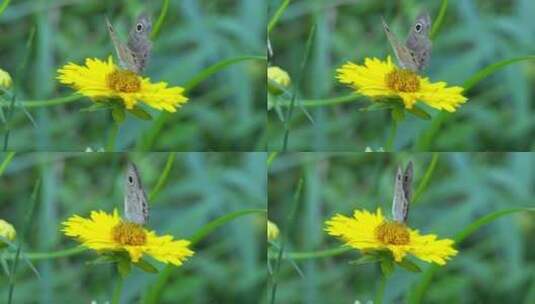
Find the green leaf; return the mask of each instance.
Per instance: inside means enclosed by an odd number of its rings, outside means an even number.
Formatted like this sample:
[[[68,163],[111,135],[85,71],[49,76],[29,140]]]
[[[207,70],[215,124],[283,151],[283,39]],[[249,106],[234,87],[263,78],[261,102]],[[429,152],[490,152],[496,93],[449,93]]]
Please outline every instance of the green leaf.
[[[386,277],[390,276],[393,273],[394,269],[394,263],[392,259],[390,258],[383,258],[380,263],[380,267],[383,274]]]
[[[418,265],[406,258],[405,258],[400,262],[396,262],[396,264],[408,271],[413,272],[421,272],[421,268]]]
[[[125,257],[121,257],[118,262],[117,265],[117,269],[119,273],[123,279],[127,277],[131,270],[131,263],[130,259]]]
[[[421,108],[415,105],[413,108],[409,109],[407,109],[407,111],[415,116],[416,116],[425,120],[427,120],[431,119],[431,115]]]
[[[146,272],[151,273],[158,273],[158,269],[151,264],[147,261],[143,259],[140,259],[137,263],[133,263],[133,265],[137,267]]]
[[[112,116],[115,123],[119,125],[120,124],[125,121],[125,113],[124,108],[120,107],[114,107],[112,110]]]
[[[531,60],[535,60],[535,55],[530,56],[526,56],[518,57],[501,61],[490,65],[479,71],[463,83],[463,87],[465,92],[470,90],[472,88],[478,83],[485,78],[489,76],[499,70],[509,65],[517,62]]]
[[[135,116],[143,120],[152,120],[153,118],[150,113],[143,109],[139,107],[134,107],[133,109],[129,109],[128,112],[129,112]]]
[[[380,261],[381,260],[378,256],[374,255],[367,255],[369,254],[365,255],[356,260],[353,260],[348,263],[351,265],[363,265],[367,264],[376,263]]]

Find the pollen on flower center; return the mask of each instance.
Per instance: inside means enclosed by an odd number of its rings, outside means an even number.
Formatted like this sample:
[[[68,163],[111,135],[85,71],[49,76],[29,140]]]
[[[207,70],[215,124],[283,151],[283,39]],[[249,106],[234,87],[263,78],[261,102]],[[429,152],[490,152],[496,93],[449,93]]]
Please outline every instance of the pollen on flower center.
[[[108,87],[112,90],[125,93],[131,93],[140,91],[141,83],[138,75],[132,71],[117,69],[107,75],[106,80]]]
[[[377,239],[384,244],[395,245],[407,245],[410,241],[410,236],[409,232],[407,228],[404,224],[396,222],[384,222],[377,227],[375,231]]]
[[[385,80],[386,86],[393,90],[397,92],[417,92],[420,88],[420,80],[417,74],[409,70],[405,69],[399,69],[395,68],[390,72],[385,75]]]
[[[146,244],[147,237],[145,231],[142,226],[134,223],[126,222],[121,222],[112,228],[112,236],[113,240],[123,245],[127,245],[138,246]]]

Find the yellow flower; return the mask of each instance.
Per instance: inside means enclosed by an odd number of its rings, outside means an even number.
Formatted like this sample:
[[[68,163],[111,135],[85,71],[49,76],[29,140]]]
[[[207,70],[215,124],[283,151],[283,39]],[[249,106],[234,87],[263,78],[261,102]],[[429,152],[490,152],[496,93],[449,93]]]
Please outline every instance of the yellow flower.
[[[401,223],[390,221],[384,218],[380,209],[374,214],[365,210],[361,211],[355,210],[352,218],[338,214],[326,222],[326,230],[328,234],[339,238],[345,242],[350,247],[361,250],[387,250],[391,252],[396,262],[401,262],[407,254],[411,254],[424,261],[429,263],[433,262],[439,265],[445,265],[450,258],[459,252],[453,248],[454,241],[450,239],[444,239],[438,240],[436,235],[432,234],[425,235],[421,235],[418,230],[414,230]]]
[[[291,82],[291,81],[290,77],[288,73],[282,69],[276,66],[271,66],[273,67],[268,67],[267,74],[268,80],[272,81],[280,86],[285,88],[289,86]],[[274,85],[273,85],[268,81],[268,91],[275,95],[279,95],[283,93],[283,91],[278,87]]]
[[[464,88],[456,86],[452,87],[447,87],[447,83],[443,82],[431,83],[428,78],[422,77],[411,71],[396,67],[392,62],[389,56],[385,62],[375,58],[366,58],[364,65],[359,65],[349,62],[337,70],[337,78],[340,83],[347,84],[354,88],[357,93],[371,97],[397,97],[401,98],[406,109],[411,109],[417,101],[423,102],[436,109],[452,112],[467,100],[462,94]]]
[[[9,73],[1,69],[0,70],[0,86],[4,88],[4,89],[8,89],[11,87],[12,83],[12,79]]]
[[[195,253],[188,248],[190,242],[186,240],[174,240],[171,235],[157,236],[154,231],[147,230],[139,225],[121,220],[116,208],[112,214],[108,214],[103,211],[92,211],[89,219],[83,218],[77,215],[72,216],[61,224],[65,227],[61,230],[68,236],[75,238],[88,248],[99,251],[127,251],[133,263],[137,263],[144,254],[152,256],[154,259],[179,266],[189,257]]]
[[[272,222],[268,220],[267,223],[267,239],[270,241],[274,240],[278,237],[279,233],[279,229],[278,229],[277,225]]]
[[[163,82],[155,83],[151,83],[149,78],[142,77],[130,71],[121,69],[113,63],[111,55],[107,62],[96,59],[86,59],[85,66],[81,66],[73,63],[68,64],[59,69],[57,78],[60,82],[71,86],[80,93],[95,100],[99,100],[117,98],[121,99],[127,109],[133,109],[136,104],[141,101],[153,108],[170,112],[175,112],[176,108],[187,102],[188,99],[182,95],[185,90],[181,87],[167,87],[167,83]]]

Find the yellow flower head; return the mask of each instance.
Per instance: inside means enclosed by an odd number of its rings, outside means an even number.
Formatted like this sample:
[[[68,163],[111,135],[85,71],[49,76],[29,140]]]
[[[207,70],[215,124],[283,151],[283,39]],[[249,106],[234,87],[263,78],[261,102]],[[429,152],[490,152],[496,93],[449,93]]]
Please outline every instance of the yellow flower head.
[[[14,228],[11,224],[4,220],[0,219],[0,236],[1,236],[11,241],[11,240],[15,239],[16,236],[16,232]],[[0,248],[4,247],[6,244],[0,240]]]
[[[6,89],[8,89],[11,87],[12,83],[12,79],[9,73],[1,69],[0,70],[0,86]]]
[[[339,238],[345,242],[350,247],[361,250],[387,250],[391,252],[396,262],[401,262],[407,254],[411,254],[424,261],[429,263],[433,262],[439,265],[445,265],[450,258],[459,252],[453,248],[454,241],[450,239],[443,239],[439,240],[436,235],[432,234],[426,235],[421,235],[418,230],[411,229],[404,224],[387,220],[382,214],[379,208],[375,214],[369,212],[365,210],[361,211],[356,209],[352,218],[338,214],[326,222],[326,230],[328,234]]]
[[[411,71],[396,67],[392,62],[389,56],[385,62],[375,58],[366,58],[364,65],[359,65],[349,62],[337,69],[337,78],[340,83],[349,85],[355,89],[357,93],[374,98],[379,97],[397,97],[401,98],[406,109],[411,109],[417,101],[423,102],[434,108],[450,112],[454,112],[461,104],[465,103],[467,99],[462,94],[463,88],[457,86],[451,87],[447,87],[447,83],[443,82],[431,83],[428,78],[424,78]]]
[[[65,227],[61,230],[68,236],[75,238],[88,248],[99,251],[127,251],[133,263],[137,263],[144,254],[152,256],[155,259],[164,263],[170,263],[178,266],[182,264],[186,259],[195,253],[188,248],[190,242],[186,240],[174,240],[171,235],[157,236],[154,231],[147,230],[140,225],[124,221],[120,217],[116,209],[112,214],[108,214],[102,211],[92,211],[89,219],[83,218],[77,215],[71,217],[61,224]]]
[[[271,66],[273,67],[268,67],[267,74],[268,80],[272,81],[280,86],[285,88],[289,86],[291,82],[291,79],[288,73],[284,70],[276,66]],[[279,95],[283,93],[281,89],[274,85],[271,85],[269,81],[268,84],[268,91],[275,95]]]
[[[170,112],[176,112],[176,108],[187,102],[188,99],[182,95],[185,90],[181,87],[168,87],[166,82],[151,83],[149,78],[144,78],[130,71],[122,69],[114,64],[111,55],[106,62],[96,59],[87,59],[84,67],[73,63],[68,64],[59,69],[57,78],[60,82],[71,86],[83,95],[95,99],[102,100],[108,98],[118,98],[122,100],[127,109],[133,109],[136,104],[141,101],[153,108]]]
[[[268,220],[267,223],[267,239],[270,241],[275,240],[279,235],[279,230],[276,224]]]

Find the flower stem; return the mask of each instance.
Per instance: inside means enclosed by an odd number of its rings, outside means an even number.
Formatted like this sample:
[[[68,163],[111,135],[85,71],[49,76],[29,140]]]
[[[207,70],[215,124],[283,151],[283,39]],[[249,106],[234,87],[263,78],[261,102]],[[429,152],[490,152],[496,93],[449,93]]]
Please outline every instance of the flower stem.
[[[333,248],[324,250],[307,252],[289,252],[284,254],[282,258],[284,259],[301,260],[305,259],[322,258],[326,257],[335,256],[346,252],[352,249],[349,247],[341,247],[337,248]],[[273,254],[268,254],[268,259],[274,259],[277,257]]]
[[[83,95],[77,94],[76,93],[71,95],[60,97],[55,98],[47,100],[36,100],[20,101],[15,104],[15,106],[21,106],[25,108],[31,108],[44,107],[53,106],[57,105],[70,103],[78,100],[84,97]],[[4,102],[0,102],[0,107],[9,107],[9,103]]]
[[[122,290],[123,285],[124,281],[123,277],[119,274],[117,275],[118,279],[115,286],[113,293],[112,300],[112,304],[119,304],[120,302]]]
[[[388,152],[392,152],[393,150],[394,141],[397,133],[397,121],[394,119],[392,119],[392,124],[390,134],[385,144],[385,151]]]
[[[387,280],[386,276],[381,274],[381,278],[379,282],[378,287],[376,291],[375,299],[374,304],[379,304],[383,303],[384,293],[386,285],[386,280]]]
[[[331,106],[348,103],[352,102],[362,96],[354,93],[353,94],[325,99],[304,100],[300,100],[300,104],[304,107],[314,107]],[[290,100],[281,100],[276,104],[280,106],[286,107],[290,106]]]
[[[81,246],[77,246],[77,247],[70,248],[62,250],[50,252],[39,252],[23,254],[25,255],[23,256],[29,260],[41,260],[57,258],[61,258],[78,254],[87,251],[87,248]],[[4,257],[7,259],[14,259],[15,255],[11,254]]]

